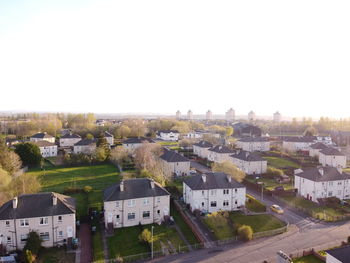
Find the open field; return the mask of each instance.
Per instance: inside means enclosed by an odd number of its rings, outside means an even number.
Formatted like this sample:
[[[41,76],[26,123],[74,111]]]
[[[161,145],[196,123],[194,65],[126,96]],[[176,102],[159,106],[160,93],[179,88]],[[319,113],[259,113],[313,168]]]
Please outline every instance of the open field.
[[[283,168],[294,168],[296,169],[301,167],[296,163],[291,161],[290,160],[279,157],[272,157],[268,156],[266,157],[262,157],[268,161],[268,164],[276,168],[282,169]]]

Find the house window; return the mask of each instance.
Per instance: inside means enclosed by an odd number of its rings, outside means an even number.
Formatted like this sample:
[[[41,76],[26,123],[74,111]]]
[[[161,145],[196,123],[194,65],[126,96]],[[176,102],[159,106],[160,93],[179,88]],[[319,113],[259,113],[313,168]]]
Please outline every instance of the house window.
[[[226,194],[229,194],[229,189],[224,189],[223,192],[224,196]]]
[[[27,219],[21,219],[20,221],[20,225],[21,227],[25,227],[29,226],[29,220]]]
[[[49,232],[41,232],[39,235],[42,240],[45,241],[46,241],[50,240],[49,236]]]
[[[10,244],[11,242],[11,237],[9,236],[7,236],[7,243]]]
[[[150,218],[150,211],[143,211],[143,218],[146,219]]]
[[[157,202],[160,203],[160,197],[157,197]]]
[[[204,191],[202,191],[202,196],[204,196]]]
[[[58,237],[61,238],[63,237],[63,231],[59,231],[58,233]]]
[[[204,207],[204,202],[200,203],[202,204],[202,207]]]
[[[119,202],[117,200],[116,205],[117,209],[119,206]]]
[[[229,201],[228,200],[224,200],[223,203],[224,208],[225,207],[229,206]]]
[[[160,215],[160,210],[157,210],[157,214]]]
[[[128,200],[128,206],[130,207],[134,207],[135,205],[135,200]]]
[[[329,186],[333,186],[333,182],[329,182]]]
[[[24,234],[20,236],[20,239],[21,243],[26,243],[27,239],[28,239],[28,235],[26,234]]]
[[[238,201],[236,199],[235,202],[236,206],[238,203]]]
[[[143,199],[143,205],[149,205],[149,200],[150,199],[147,198]]]
[[[120,215],[118,213],[116,216],[116,220],[119,220],[120,219]]]
[[[338,185],[342,185],[342,182],[338,182]]]
[[[41,217],[40,220],[39,224],[42,225],[48,225],[48,218],[46,217]]]
[[[5,225],[7,226],[5,227],[10,227],[10,221],[6,221]]]
[[[239,192],[238,191],[238,189],[235,189],[235,193]]]
[[[339,190],[338,191],[338,195],[341,195],[341,192],[343,191]]]
[[[62,222],[62,216],[58,216],[58,221],[61,222]]]
[[[216,195],[216,190],[211,190],[211,195]]]
[[[328,194],[328,196],[332,196],[332,191],[329,191]]]
[[[128,220],[135,220],[135,213],[128,213]]]
[[[211,201],[210,206],[212,207],[216,207],[217,204],[216,201]]]

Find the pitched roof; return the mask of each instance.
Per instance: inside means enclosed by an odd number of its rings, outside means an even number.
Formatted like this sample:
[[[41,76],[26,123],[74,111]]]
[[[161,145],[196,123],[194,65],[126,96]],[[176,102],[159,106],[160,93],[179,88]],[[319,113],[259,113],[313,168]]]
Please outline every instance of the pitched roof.
[[[41,139],[46,138],[54,138],[54,137],[50,135],[45,132],[41,133],[37,133],[31,136],[31,138],[36,138],[40,139],[41,137]]]
[[[104,134],[105,137],[113,137],[113,135],[107,131],[105,131]]]
[[[238,151],[230,157],[234,158],[242,160],[251,162],[256,161],[267,161],[264,159],[259,155],[255,153],[242,150],[239,151]]]
[[[263,137],[244,137],[240,139],[237,141],[244,142],[268,142],[269,140],[267,138]]]
[[[293,136],[282,136],[282,141],[289,142],[300,142],[311,143],[315,141],[315,138],[312,136],[305,136],[301,137]]]
[[[345,247],[341,247],[329,250],[326,250],[326,254],[327,253],[335,258],[340,262],[345,263],[350,263],[350,246],[343,246]]]
[[[75,146],[86,146],[90,145],[95,144],[97,143],[97,139],[83,139],[78,142],[73,145]]]
[[[338,150],[334,148],[326,148],[322,150],[319,152],[325,155],[338,156],[346,156]]]
[[[33,142],[33,144],[35,144],[39,147],[43,147],[56,146],[56,144],[43,140],[40,141]]]
[[[160,157],[162,159],[168,162],[190,162],[190,160],[182,155],[174,151],[170,150],[164,148],[164,152],[163,153]]]
[[[309,146],[311,147],[309,148],[316,149],[320,149],[320,150],[328,148],[328,146],[320,142],[318,142]]]
[[[64,135],[60,138],[63,139],[74,139],[72,138],[76,139],[81,138],[81,136],[77,134],[74,134],[68,133]]]
[[[57,215],[71,214],[75,213],[75,199],[71,197],[56,193],[52,192],[47,193],[27,194],[18,197],[18,204],[16,209],[13,208],[13,200],[8,201],[0,207],[0,220],[25,218],[39,217]],[[53,204],[53,196],[57,196],[57,204],[55,207]]]
[[[209,149],[207,150],[212,151],[218,153],[235,153],[234,151],[223,145],[217,145],[213,147],[212,147]]]
[[[111,186],[104,191],[104,201],[112,201],[132,199],[138,198],[149,197],[162,196],[171,195],[163,188],[159,184],[155,183],[153,190],[151,184],[151,180],[147,178],[136,178],[134,179],[130,179],[122,181],[124,185],[124,191],[120,191],[120,183]]]
[[[241,188],[246,187],[232,178],[231,179],[231,183],[228,179],[228,175],[224,173],[218,172],[208,172],[210,173],[199,174],[195,175],[184,180],[184,183],[193,190],[199,190],[220,189],[237,188]],[[204,183],[203,176],[205,176],[205,181]]]
[[[213,144],[209,143],[211,142],[203,141],[203,140],[199,142],[192,145],[197,146],[203,148],[209,148],[213,147]]]
[[[151,143],[155,143],[155,141],[150,138],[140,137],[131,137],[133,138],[129,138],[123,141],[123,144],[137,144],[147,142]]]
[[[342,180],[350,179],[350,174],[343,172],[339,172],[338,168],[332,167],[314,167],[294,175],[316,182],[331,181]]]
[[[179,133],[179,131],[177,130],[160,130],[156,133],[158,134],[163,133]]]

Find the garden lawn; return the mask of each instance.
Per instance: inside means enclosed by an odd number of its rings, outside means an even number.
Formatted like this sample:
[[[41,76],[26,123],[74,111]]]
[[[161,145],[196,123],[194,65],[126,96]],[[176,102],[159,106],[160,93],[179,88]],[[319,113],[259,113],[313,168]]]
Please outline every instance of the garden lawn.
[[[264,184],[265,189],[269,190],[273,190],[276,188],[274,187],[283,186],[285,190],[292,189],[294,189],[294,185],[290,182],[291,183],[284,183],[284,184],[276,182],[274,179],[266,178],[262,176],[258,179],[259,182],[263,182]]]
[[[313,255],[308,255],[310,256],[305,256],[300,258],[294,259],[293,258],[293,263],[323,263],[325,262],[319,259]]]
[[[170,249],[175,248],[177,252],[180,245],[181,247],[186,245],[182,240],[174,227],[169,227],[169,226],[153,224],[154,228],[154,251],[160,251],[161,249],[161,242],[168,248],[171,253],[172,250]],[[146,226],[143,228],[148,228],[151,232],[151,226]],[[168,243],[168,241],[170,241],[173,247],[171,247]]]
[[[194,235],[191,229],[186,223],[183,219],[181,215],[176,208],[173,207],[171,210],[171,216],[174,218],[175,222],[179,227],[181,231],[187,240],[190,244],[195,244],[200,243]]]
[[[39,253],[39,256],[36,262],[41,263],[74,263],[75,261],[75,253],[66,253],[64,249],[62,248],[46,248],[48,249],[43,248]]]
[[[246,208],[251,211],[257,213],[266,212],[266,205],[261,202],[253,197],[253,196],[247,194]]]
[[[205,217],[203,221],[205,225],[209,228],[210,231],[214,233],[215,237],[219,240],[223,240],[231,238],[234,236],[234,229],[233,224],[230,224],[230,221],[226,218],[222,216],[216,217],[218,216],[213,216],[209,215]]]
[[[277,229],[285,226],[286,224],[277,218],[273,216],[268,214],[256,215],[245,215],[239,212],[234,212],[230,213],[230,218],[237,228],[240,225],[247,225],[252,227],[254,233],[267,231]]]
[[[273,166],[273,167],[281,169],[282,168],[300,168],[300,167],[297,163],[290,161],[290,160],[279,157],[274,157],[268,156],[270,157],[262,157],[267,160],[269,165]]]

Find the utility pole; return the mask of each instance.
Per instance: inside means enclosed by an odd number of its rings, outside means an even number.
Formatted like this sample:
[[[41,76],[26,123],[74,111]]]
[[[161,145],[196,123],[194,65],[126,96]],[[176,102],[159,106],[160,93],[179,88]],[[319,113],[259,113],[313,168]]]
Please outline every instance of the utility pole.
[[[151,259],[153,260],[154,255],[153,254],[153,236],[154,226],[151,227],[152,236],[151,241],[152,241],[151,246]]]

